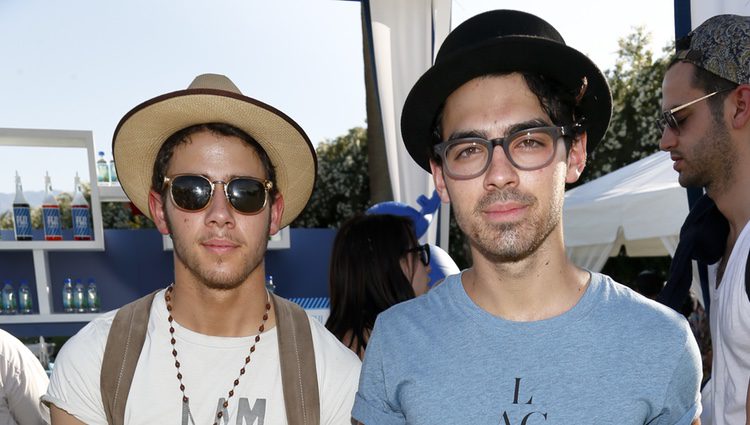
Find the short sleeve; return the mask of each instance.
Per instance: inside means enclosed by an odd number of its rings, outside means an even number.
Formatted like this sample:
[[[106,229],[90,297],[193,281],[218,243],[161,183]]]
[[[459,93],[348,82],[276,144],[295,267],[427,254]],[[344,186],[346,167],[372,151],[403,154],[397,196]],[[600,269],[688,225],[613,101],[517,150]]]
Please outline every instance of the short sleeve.
[[[49,422],[49,413],[47,408],[40,404],[40,398],[48,386],[49,381],[46,373],[38,360],[31,351],[13,337],[7,334],[0,333],[0,339],[8,335],[9,341],[0,345],[5,345],[0,356],[0,394],[4,399],[9,412],[15,420],[10,423],[37,424]],[[0,412],[1,417],[4,412]]]
[[[360,360],[353,352],[338,341],[316,318],[308,317],[313,339],[315,358],[319,386],[321,425],[332,425],[351,424],[351,412],[357,387],[361,364]]]
[[[696,341],[688,329],[685,347],[674,368],[671,379],[666,391],[661,414],[657,423],[664,425],[690,425],[695,419],[699,417],[702,409],[700,398],[700,385],[702,378],[701,358]]]
[[[385,375],[383,348],[383,340],[386,339],[381,330],[388,327],[382,324],[380,318],[378,318],[367,346],[360,376],[359,388],[355,397],[354,407],[352,413],[353,418],[366,425],[401,425],[406,423],[405,417],[398,407],[397,401],[389,399],[389,395],[394,392],[387,387]]]
[[[111,318],[105,324],[98,320],[90,323],[64,344],[56,358],[47,393],[42,398],[43,402],[48,405],[52,404],[83,422],[89,424],[106,424],[100,390],[100,373],[104,347]]]

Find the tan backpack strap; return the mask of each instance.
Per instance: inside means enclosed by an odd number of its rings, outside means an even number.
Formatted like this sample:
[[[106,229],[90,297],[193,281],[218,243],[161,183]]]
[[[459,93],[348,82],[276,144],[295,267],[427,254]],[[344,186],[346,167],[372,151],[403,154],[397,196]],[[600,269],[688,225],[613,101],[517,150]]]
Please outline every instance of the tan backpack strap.
[[[277,296],[273,295],[281,369],[283,391],[287,416],[287,423],[298,425],[320,425],[320,407],[315,357],[309,318],[303,309],[297,304]]]
[[[151,307],[156,291],[120,308],[114,318],[109,333],[103,357],[100,378],[100,387],[103,405],[107,418],[107,422],[111,425],[124,425],[125,408],[134,373],[146,335]]]

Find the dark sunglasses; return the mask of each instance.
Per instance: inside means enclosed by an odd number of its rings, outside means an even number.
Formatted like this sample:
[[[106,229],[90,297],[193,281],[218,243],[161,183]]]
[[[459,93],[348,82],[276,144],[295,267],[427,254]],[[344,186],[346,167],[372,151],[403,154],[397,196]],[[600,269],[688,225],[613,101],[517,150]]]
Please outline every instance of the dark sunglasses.
[[[406,253],[414,252],[418,252],[420,261],[422,262],[425,267],[429,265],[431,256],[430,255],[430,248],[428,244],[423,244],[425,245],[420,245],[406,250]]]
[[[273,186],[272,181],[250,177],[236,177],[225,182],[220,180],[212,181],[205,176],[192,174],[180,174],[170,177],[164,177],[164,185],[169,185],[171,198],[175,206],[185,211],[196,212],[206,208],[213,196],[216,184],[222,184],[226,198],[231,206],[237,211],[244,214],[255,214],[263,210],[267,204],[268,192]]]

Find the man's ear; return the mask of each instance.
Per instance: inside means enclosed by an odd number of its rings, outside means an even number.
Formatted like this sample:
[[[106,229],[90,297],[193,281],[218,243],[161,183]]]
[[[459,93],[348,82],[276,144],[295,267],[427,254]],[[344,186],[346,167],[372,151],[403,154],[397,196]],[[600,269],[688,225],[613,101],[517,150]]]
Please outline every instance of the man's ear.
[[[587,158],[587,133],[585,132],[576,137],[571,143],[570,150],[568,154],[566,183],[572,183],[577,181],[580,177],[585,167]]]
[[[169,235],[170,232],[165,215],[165,207],[162,196],[154,190],[150,190],[148,198],[149,210],[152,218],[159,232],[164,235]]]
[[[437,164],[434,160],[430,159],[430,166],[434,182],[435,188],[439,195],[442,202],[445,203],[450,203],[450,197],[448,193],[444,178],[442,166]]]
[[[283,197],[281,193],[276,193],[273,204],[271,207],[271,213],[269,231],[269,235],[274,235],[281,230],[280,224],[283,213],[284,207],[284,201]]]
[[[729,97],[732,102],[733,112],[731,124],[733,128],[738,129],[746,128],[750,127],[750,84],[745,84],[739,86]]]

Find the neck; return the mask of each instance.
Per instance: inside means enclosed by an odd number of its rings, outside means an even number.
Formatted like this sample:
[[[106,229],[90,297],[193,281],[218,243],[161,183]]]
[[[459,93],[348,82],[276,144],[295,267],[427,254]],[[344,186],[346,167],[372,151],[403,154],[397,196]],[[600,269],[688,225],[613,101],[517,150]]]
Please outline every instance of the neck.
[[[716,204],[718,209],[728,221],[730,229],[727,244],[732,244],[737,238],[742,230],[750,219],[750,193],[747,189],[750,178],[750,169],[736,170],[737,175],[732,184],[727,185],[720,191],[708,189],[707,193]]]
[[[229,289],[214,289],[192,279],[181,279],[177,273],[171,297],[172,315],[180,325],[191,330],[205,335],[233,337],[239,337],[257,334],[265,312],[268,293],[265,288],[265,274],[262,266],[259,273],[254,271],[247,280],[235,288]],[[275,324],[275,315],[272,307],[265,325],[266,330],[271,329]]]
[[[491,314],[508,320],[519,321],[537,321],[557,316],[571,309],[578,301],[583,294],[590,278],[589,273],[577,267],[566,258],[562,236],[553,237],[554,231],[545,243],[529,256],[518,261],[510,262],[492,262],[473,250],[474,266],[462,274],[462,283],[469,297],[480,307]]]

